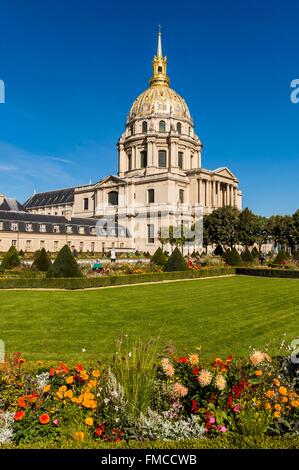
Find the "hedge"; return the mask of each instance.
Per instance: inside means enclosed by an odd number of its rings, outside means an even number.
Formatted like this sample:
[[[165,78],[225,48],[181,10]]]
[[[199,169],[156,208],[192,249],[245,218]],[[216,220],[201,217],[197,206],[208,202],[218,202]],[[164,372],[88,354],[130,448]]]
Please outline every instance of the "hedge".
[[[236,274],[239,275],[245,275],[256,276],[265,277],[286,278],[299,278],[299,270],[274,269],[260,268],[247,268],[237,267],[236,270]]]
[[[83,278],[22,278],[0,279],[0,289],[11,289],[16,288],[23,289],[28,288],[32,289],[37,288],[45,289],[49,288],[60,289],[81,289],[112,286],[130,284],[136,284],[150,282],[155,282],[182,279],[188,279],[208,277],[215,277],[225,275],[235,274],[235,268],[218,268],[216,269],[209,269],[193,270],[178,272],[169,272],[137,274],[122,275],[116,276],[106,276],[90,278],[87,277]]]

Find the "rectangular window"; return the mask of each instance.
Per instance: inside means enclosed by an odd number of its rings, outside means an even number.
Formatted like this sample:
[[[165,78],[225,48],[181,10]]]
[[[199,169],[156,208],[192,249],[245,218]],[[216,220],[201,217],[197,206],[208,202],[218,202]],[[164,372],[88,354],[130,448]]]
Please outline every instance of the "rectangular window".
[[[159,167],[165,168],[166,166],[166,151],[164,150],[160,150],[159,153]]]
[[[31,248],[31,240],[26,240],[26,250],[30,250]]]
[[[18,231],[18,223],[11,223],[11,230],[14,231]]]
[[[154,224],[148,224],[147,227],[148,243],[154,243]]]
[[[102,242],[102,253],[106,252],[105,251],[105,242]]]
[[[141,168],[146,168],[147,166],[147,151],[141,151],[140,154],[140,164]]]
[[[128,156],[128,171],[132,170],[132,158],[130,153]]]
[[[72,243],[73,242],[69,241],[68,240],[67,244],[71,249],[72,244]]]
[[[67,233],[72,233],[72,226],[68,225],[66,228]]]
[[[124,248],[124,243],[120,243],[120,248],[124,249],[122,248]]]
[[[44,240],[40,240],[40,249],[44,248],[45,246],[45,241]]]
[[[178,167],[181,169],[183,169],[183,152],[178,152]]]
[[[96,228],[95,227],[91,227],[90,229],[90,233],[93,235],[97,234],[96,233]]]
[[[44,224],[40,224],[39,228],[40,232],[46,232],[46,225]]]
[[[80,252],[83,252],[84,246],[84,242],[80,242],[79,244],[79,248]]]
[[[17,240],[12,240],[11,244],[13,245],[11,246],[17,246]]]
[[[79,233],[81,234],[85,234],[85,230],[83,226],[80,226],[79,229]]]
[[[91,252],[94,252],[95,250],[95,242],[91,242]]]
[[[185,190],[181,189],[179,191],[179,201],[180,203],[184,203],[184,191]]]
[[[148,201],[149,205],[150,203],[154,203],[155,201],[155,193],[154,189],[149,189],[148,192]]]
[[[54,241],[54,250],[55,252],[58,251],[59,245],[59,241]]]
[[[83,201],[83,206],[84,210],[88,210],[89,208],[89,200],[88,198],[84,198]]]

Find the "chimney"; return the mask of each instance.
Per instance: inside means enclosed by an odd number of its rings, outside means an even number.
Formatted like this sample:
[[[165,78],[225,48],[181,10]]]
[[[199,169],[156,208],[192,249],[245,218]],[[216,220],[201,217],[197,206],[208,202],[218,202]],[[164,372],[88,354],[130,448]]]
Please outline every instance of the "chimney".
[[[0,194],[0,205],[4,202],[5,196],[2,194]]]
[[[72,209],[67,209],[62,212],[64,213],[62,213],[65,218],[69,221],[71,221],[72,215]]]

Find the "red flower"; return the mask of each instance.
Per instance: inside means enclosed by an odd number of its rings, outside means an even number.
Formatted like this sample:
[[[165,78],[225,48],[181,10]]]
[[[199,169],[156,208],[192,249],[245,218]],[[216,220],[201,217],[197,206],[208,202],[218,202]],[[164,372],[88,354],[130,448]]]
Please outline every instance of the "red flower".
[[[66,364],[62,363],[60,365],[59,363],[60,372],[64,372],[63,373],[67,374],[69,373],[69,369]]]
[[[181,363],[186,364],[188,363],[188,359],[184,356],[182,357],[180,357],[179,360]]]
[[[15,413],[14,417],[14,421],[21,421],[25,415],[25,412],[23,411],[19,411]]]
[[[104,433],[105,429],[105,424],[101,424],[100,427],[99,425],[95,431],[96,436],[100,436]]]
[[[55,368],[51,368],[49,374],[51,377],[54,376],[55,370]]]
[[[193,372],[194,375],[198,375],[199,373],[199,368],[195,367],[192,372]]]
[[[21,408],[26,408],[27,406],[26,402],[23,397],[22,397],[18,399],[17,402],[18,406]]]
[[[228,398],[228,406],[229,408],[233,408],[233,397],[230,395]]]
[[[191,400],[191,411],[195,414],[198,410],[199,408],[197,403],[196,400]]]
[[[39,417],[39,421],[41,425],[42,424],[44,425],[49,423],[50,422],[50,418],[48,414],[43,414]]]
[[[75,370],[78,372],[82,372],[84,369],[83,365],[80,363],[79,363],[75,366]]]

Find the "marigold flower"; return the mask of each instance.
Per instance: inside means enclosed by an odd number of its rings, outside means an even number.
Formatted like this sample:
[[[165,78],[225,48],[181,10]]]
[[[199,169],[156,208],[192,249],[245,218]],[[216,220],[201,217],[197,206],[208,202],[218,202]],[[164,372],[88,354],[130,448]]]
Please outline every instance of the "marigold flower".
[[[84,440],[84,436],[85,436],[83,432],[74,432],[73,435],[73,439],[77,441],[82,441]]]
[[[265,360],[265,354],[259,351],[254,351],[250,356],[250,360],[254,367],[255,366],[256,366]]]
[[[65,398],[72,398],[73,396],[73,391],[71,390],[69,390],[65,392],[64,395]]]
[[[39,420],[40,424],[44,425],[49,423],[50,422],[50,418],[48,414],[42,414],[39,418]]]
[[[93,370],[92,375],[94,375],[92,376],[96,378],[100,377],[101,374],[99,370]]]
[[[291,404],[292,407],[297,408],[299,407],[299,400],[292,400],[290,404]]]
[[[283,409],[282,408],[280,404],[275,404],[274,407],[275,410],[279,412]]]
[[[275,411],[273,415],[274,415],[275,418],[280,418],[281,415],[280,414],[278,411]]]
[[[266,397],[269,398],[273,398],[275,396],[275,392],[272,390],[268,390],[265,394]]]
[[[256,372],[255,370],[255,374],[257,377],[261,377],[263,375],[263,371],[259,370],[257,370]]]
[[[59,387],[58,391],[59,393],[63,393],[67,391],[67,387],[64,385],[60,387]]]
[[[88,373],[84,370],[81,372],[80,373],[80,377],[83,381],[87,381],[89,377]]]
[[[173,392],[180,397],[183,397],[187,395],[188,393],[188,389],[186,387],[181,384],[177,382],[173,386]]]
[[[14,421],[21,421],[25,415],[25,412],[23,411],[19,411],[15,413],[14,417]]]
[[[280,380],[276,378],[273,379],[273,384],[278,387],[280,386]]]
[[[285,388],[287,387],[282,386],[280,387],[279,387],[278,391],[280,395],[286,396],[288,393],[287,389]]]
[[[71,383],[72,385],[74,381],[74,377],[73,376],[69,376],[68,378],[67,376],[66,383],[70,385]]]
[[[199,358],[198,354],[191,354],[188,356],[189,362],[193,367],[198,365],[199,363]]]
[[[27,406],[26,402],[23,397],[22,397],[18,399],[17,402],[18,406],[21,408],[26,408]]]
[[[95,388],[97,384],[97,381],[95,380],[90,380],[88,384],[88,387],[93,388]]]
[[[92,425],[93,427],[93,419],[92,417],[88,417],[85,419],[85,423],[86,425],[91,427]]]
[[[179,358],[179,362],[184,363],[182,364],[187,364],[188,360],[187,357],[183,356]]]
[[[284,396],[281,396],[280,398],[280,402],[283,403],[287,403],[288,401],[288,397]]]
[[[212,379],[212,374],[207,370],[203,369],[199,374],[197,379],[201,386],[207,386],[211,383]]]
[[[43,392],[46,393],[51,389],[51,385],[50,384],[46,385],[43,389]]]
[[[225,378],[222,374],[217,374],[215,381],[215,384],[217,388],[219,391],[223,391],[226,388],[227,382]]]
[[[267,410],[271,410],[271,404],[268,402],[266,402],[265,405],[265,409]]]

